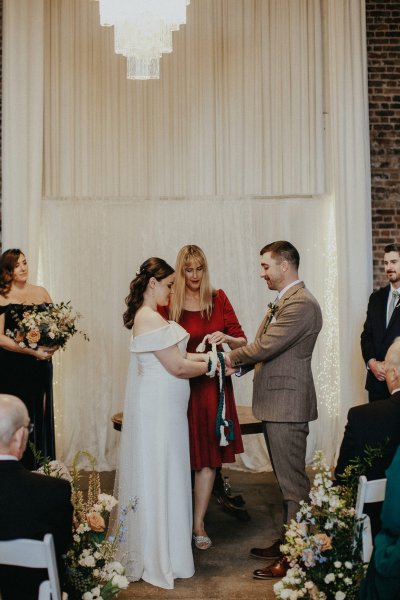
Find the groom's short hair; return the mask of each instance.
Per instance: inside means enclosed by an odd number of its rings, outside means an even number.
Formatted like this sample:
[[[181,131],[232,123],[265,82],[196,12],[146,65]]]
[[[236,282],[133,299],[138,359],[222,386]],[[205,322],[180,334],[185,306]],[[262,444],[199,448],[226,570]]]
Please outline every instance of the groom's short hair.
[[[296,268],[296,270],[299,268],[300,258],[299,252],[297,250],[289,241],[276,241],[268,244],[261,249],[260,253],[261,257],[265,252],[271,252],[271,254],[274,258],[278,258],[278,262],[285,260]]]

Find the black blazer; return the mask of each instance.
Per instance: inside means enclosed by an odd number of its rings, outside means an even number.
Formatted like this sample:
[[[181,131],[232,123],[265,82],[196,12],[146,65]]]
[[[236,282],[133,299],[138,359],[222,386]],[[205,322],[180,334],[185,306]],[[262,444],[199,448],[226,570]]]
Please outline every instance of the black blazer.
[[[393,342],[396,337],[400,336],[400,306],[398,305],[393,312],[391,320],[386,328],[386,317],[388,296],[392,287],[388,285],[372,293],[369,299],[366,319],[361,337],[361,348],[363,357],[366,365],[370,359],[374,358],[379,361],[383,361],[389,347]],[[385,382],[381,382],[376,379],[370,370],[368,369],[365,388],[376,398],[385,399],[390,395]]]
[[[62,581],[63,569],[63,563],[61,557],[68,549],[72,542],[72,522],[73,508],[71,502],[71,486],[67,481],[39,474],[29,471],[18,461],[6,460],[0,462],[0,540],[8,540],[20,538],[42,539],[46,533],[53,533],[60,577]],[[37,599],[38,586],[42,580],[47,578],[46,572],[34,569],[0,566],[0,590],[4,600],[29,600]]]
[[[381,443],[383,447],[383,458],[375,460],[366,473],[367,480],[385,478],[386,472],[400,443],[400,391],[385,399],[351,408],[348,413],[348,418],[335,471],[336,477],[340,483],[340,476],[352,458],[363,457],[366,445],[373,447]],[[381,526],[380,515],[382,503],[367,504],[364,511],[370,516],[373,538],[379,531]]]
[[[351,408],[348,413],[348,418],[335,471],[337,478],[349,463],[351,459],[364,456],[365,445],[376,446],[380,443],[384,445],[384,453],[382,459],[378,459],[366,473],[367,479],[377,479],[386,477],[385,472],[391,462],[400,442],[400,390],[386,399]],[[385,444],[387,437],[389,442]]]

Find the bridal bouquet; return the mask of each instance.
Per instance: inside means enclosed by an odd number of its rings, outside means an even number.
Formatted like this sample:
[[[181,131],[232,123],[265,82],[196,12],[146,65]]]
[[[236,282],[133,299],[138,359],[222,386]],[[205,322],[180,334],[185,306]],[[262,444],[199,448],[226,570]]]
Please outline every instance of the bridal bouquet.
[[[356,520],[354,487],[345,485],[333,486],[329,469],[322,454],[319,450],[314,457],[313,467],[317,472],[309,496],[311,500],[307,503],[303,502],[297,515],[296,521],[292,520],[285,533],[285,543],[280,547],[289,562],[291,567],[284,578],[273,586],[276,598],[295,600],[299,598],[310,600],[355,600],[364,571],[360,550],[361,544],[361,523]]]
[[[5,334],[14,340],[22,348],[28,347],[34,349],[40,346],[54,347],[55,346],[63,348],[67,342],[69,338],[78,333],[88,340],[87,335],[83,332],[78,330],[75,324],[81,315],[73,310],[70,301],[57,304],[35,305],[26,309],[21,316],[16,311],[12,311],[13,320],[17,323],[17,327],[13,330],[8,329]]]
[[[124,541],[124,518],[135,506],[135,499],[123,510],[115,535],[107,538],[106,534],[110,513],[117,503],[116,497],[101,492],[99,474],[95,470],[95,458],[87,452],[79,452],[74,456],[71,472],[60,462],[43,459],[39,472],[52,476],[64,478],[71,482],[72,490],[72,501],[74,508],[73,537],[73,545],[67,553],[65,559],[67,569],[66,574],[66,588],[69,600],[91,600],[97,599],[110,600],[118,595],[121,590],[127,588],[129,583],[124,574],[124,567],[115,558],[119,544]],[[85,456],[90,462],[92,469],[89,476],[87,497],[80,488],[77,461],[81,456]]]

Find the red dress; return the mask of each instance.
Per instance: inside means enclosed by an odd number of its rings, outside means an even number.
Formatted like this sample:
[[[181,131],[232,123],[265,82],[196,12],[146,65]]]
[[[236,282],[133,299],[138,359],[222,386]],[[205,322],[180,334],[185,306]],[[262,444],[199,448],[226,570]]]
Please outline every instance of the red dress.
[[[217,468],[223,463],[235,462],[235,454],[244,452],[236,409],[232,383],[230,377],[226,377],[225,394],[225,410],[226,418],[233,420],[234,432],[234,440],[226,446],[220,446],[216,433],[216,423],[219,394],[218,387],[218,377],[212,378],[205,376],[189,379],[191,391],[188,410],[191,467],[195,470],[199,470],[205,467]],[[233,337],[246,337],[238,321],[232,306],[223,290],[218,290],[214,299],[214,305],[210,320],[201,317],[200,311],[184,311],[179,322],[190,335],[187,351],[193,353],[206,334],[221,331]],[[206,350],[212,349],[208,346]]]

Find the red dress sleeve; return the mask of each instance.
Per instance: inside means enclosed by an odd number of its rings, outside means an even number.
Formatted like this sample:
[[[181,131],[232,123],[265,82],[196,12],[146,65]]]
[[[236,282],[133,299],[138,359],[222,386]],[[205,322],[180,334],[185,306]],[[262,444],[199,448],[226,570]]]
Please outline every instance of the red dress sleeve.
[[[217,299],[221,302],[224,321],[224,332],[231,336],[235,338],[244,337],[247,342],[247,338],[238,320],[234,310],[229,300],[224,291],[221,288],[217,293]]]

